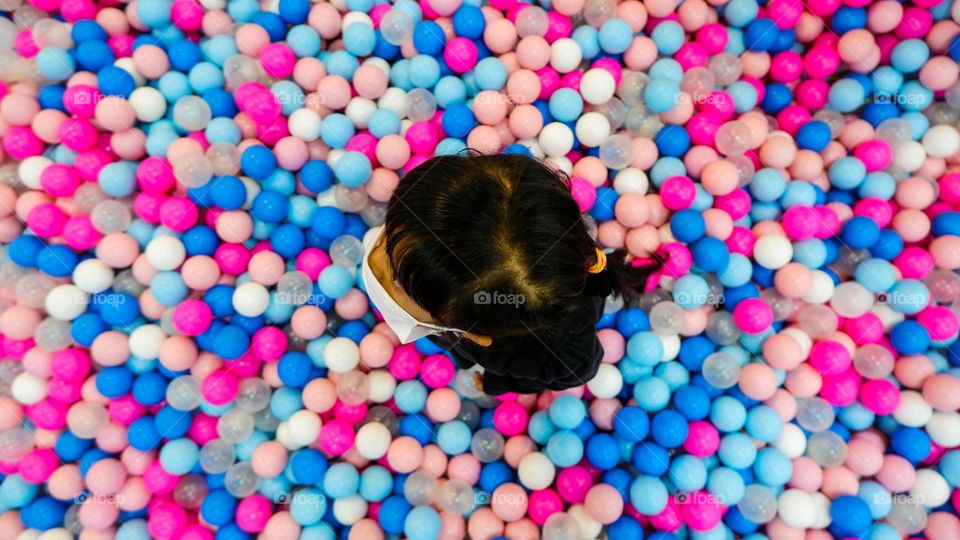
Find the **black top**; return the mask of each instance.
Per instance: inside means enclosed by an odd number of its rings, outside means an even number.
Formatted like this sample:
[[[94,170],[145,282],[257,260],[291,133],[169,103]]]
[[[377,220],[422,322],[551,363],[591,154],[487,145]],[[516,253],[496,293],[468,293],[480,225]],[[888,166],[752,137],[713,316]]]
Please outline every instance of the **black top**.
[[[554,330],[496,341],[486,348],[450,332],[430,337],[433,342],[451,352],[459,368],[468,369],[477,363],[484,368],[483,389],[486,394],[496,395],[508,392],[533,393],[548,390],[560,390],[585,384],[593,378],[597,371],[603,355],[603,349],[597,337],[595,326],[602,314],[606,298],[597,296],[593,302],[593,313],[573,316]]]

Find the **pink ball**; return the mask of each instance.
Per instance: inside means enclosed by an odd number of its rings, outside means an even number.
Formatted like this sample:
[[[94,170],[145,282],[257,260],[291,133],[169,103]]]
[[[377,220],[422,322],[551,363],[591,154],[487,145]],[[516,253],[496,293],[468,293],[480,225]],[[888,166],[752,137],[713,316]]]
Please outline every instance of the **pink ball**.
[[[229,371],[222,369],[209,374],[204,380],[201,386],[201,391],[205,400],[214,405],[225,405],[235,398],[239,388],[239,382],[236,376]]]
[[[176,538],[184,527],[187,521],[186,510],[173,502],[162,502],[152,506],[148,514],[148,529],[153,536],[164,539],[171,538]]]
[[[457,37],[447,42],[444,51],[444,60],[449,68],[456,73],[464,73],[472,69],[476,64],[478,60],[479,54],[477,47],[470,39],[463,37]]]
[[[593,479],[588,471],[585,467],[577,465],[560,470],[556,478],[556,489],[562,499],[567,502],[573,504],[581,503],[585,500],[587,493],[594,483]]]
[[[440,354],[426,356],[421,366],[420,373],[421,380],[430,388],[440,388],[448,386],[455,376],[456,368],[452,360],[447,356]]]
[[[541,490],[535,491],[530,494],[528,504],[528,514],[531,520],[538,526],[542,526],[549,516],[555,513],[563,511],[564,505],[559,495],[552,489],[549,488]]]
[[[738,327],[743,331],[750,334],[757,334],[766,330],[773,322],[773,313],[771,307],[764,301],[758,298],[748,298],[738,303],[733,313],[734,320]]]
[[[900,391],[893,383],[885,379],[878,379],[865,382],[860,389],[860,400],[864,407],[879,415],[887,415],[892,413],[896,409],[900,402]]]
[[[270,501],[266,496],[259,494],[255,494],[241,500],[237,506],[236,511],[236,520],[238,528],[245,532],[252,533],[256,533],[262,531],[266,526],[266,524],[272,514],[272,505]]]
[[[338,456],[344,454],[354,445],[355,433],[353,426],[344,420],[336,419],[327,422],[322,426],[319,438],[320,447],[326,453],[331,456]]]
[[[694,421],[689,424],[688,435],[683,444],[685,450],[692,455],[699,457],[706,457],[715,454],[720,444],[719,434],[716,428],[708,422],[702,421]]]
[[[526,409],[519,403],[515,401],[505,401],[496,407],[494,411],[494,424],[498,431],[508,437],[520,434],[526,430],[529,415]]]

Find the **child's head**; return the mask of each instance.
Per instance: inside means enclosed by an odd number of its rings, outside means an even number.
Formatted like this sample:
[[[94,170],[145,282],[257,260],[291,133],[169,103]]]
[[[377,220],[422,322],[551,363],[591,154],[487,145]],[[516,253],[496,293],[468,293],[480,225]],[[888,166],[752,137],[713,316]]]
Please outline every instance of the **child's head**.
[[[631,283],[623,280],[630,272],[620,253],[612,257],[605,272],[590,273],[598,258],[595,244],[570,193],[567,178],[535,159],[517,155],[494,155],[486,156],[446,156],[430,159],[407,174],[398,186],[388,206],[385,225],[386,254],[395,284],[438,324],[497,338],[522,335],[545,330],[592,302],[593,295],[640,288],[647,272]]]

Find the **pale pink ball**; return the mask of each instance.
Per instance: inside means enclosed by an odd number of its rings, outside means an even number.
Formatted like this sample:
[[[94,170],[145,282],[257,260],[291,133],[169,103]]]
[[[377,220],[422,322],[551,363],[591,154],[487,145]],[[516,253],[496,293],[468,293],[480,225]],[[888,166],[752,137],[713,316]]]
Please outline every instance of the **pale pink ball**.
[[[883,463],[878,473],[875,475],[877,480],[889,490],[895,492],[900,492],[909,490],[914,484],[916,473],[909,461],[897,455],[892,454],[888,454],[883,456]]]
[[[365,518],[355,523],[351,526],[347,540],[383,540],[384,534],[377,522],[369,518]],[[283,540],[279,536],[277,540]],[[285,538],[289,539],[291,537],[287,536]]]
[[[493,493],[491,497],[491,507],[495,515],[502,520],[508,522],[517,521],[525,516],[527,508],[527,496],[526,491],[518,484],[509,482],[500,485]]]
[[[614,522],[622,515],[624,506],[622,498],[616,488],[607,484],[599,484],[592,487],[587,493],[585,503],[586,508],[591,517],[601,523],[607,525]]]
[[[504,522],[498,518],[490,508],[479,508],[471,514],[467,525],[469,536],[475,539],[488,539],[502,535],[504,528]]]
[[[466,537],[466,522],[462,516],[442,512],[440,513],[441,521],[441,530],[437,540],[460,540]]]
[[[407,436],[402,436],[393,440],[390,444],[387,455],[387,462],[394,471],[401,473],[408,473],[414,471],[420,464],[423,454],[423,449],[417,440]]]
[[[113,458],[109,458],[98,461],[88,469],[86,479],[88,488],[94,495],[111,495],[118,492],[123,486],[127,478],[127,472],[126,468],[121,461]]]
[[[789,481],[789,486],[811,492],[819,490],[823,480],[823,470],[817,463],[807,456],[800,456],[792,460],[793,470],[792,475]]]
[[[541,90],[541,81],[534,71],[527,69],[520,69],[509,76],[506,87],[507,94],[512,102],[518,104],[530,104],[538,98]]]
[[[435,422],[447,422],[453,420],[459,414],[461,402],[459,397],[455,390],[451,388],[440,388],[432,391],[428,396],[426,404],[426,411],[431,420]]]
[[[465,453],[451,457],[447,465],[447,476],[452,479],[460,479],[465,481],[474,486],[479,481],[481,470],[481,464],[472,453]]]

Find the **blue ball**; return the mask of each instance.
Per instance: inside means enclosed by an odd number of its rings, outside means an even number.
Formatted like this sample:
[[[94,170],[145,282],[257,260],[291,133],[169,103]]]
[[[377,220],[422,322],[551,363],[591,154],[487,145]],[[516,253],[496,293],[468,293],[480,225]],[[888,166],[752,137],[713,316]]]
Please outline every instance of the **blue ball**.
[[[477,124],[476,119],[471,109],[464,103],[457,102],[450,105],[444,112],[442,116],[442,125],[445,132],[452,137],[461,138],[465,138]]]
[[[829,529],[836,537],[860,537],[869,531],[872,520],[869,507],[863,499],[850,495],[842,495],[831,501],[830,508],[830,515],[832,519]]]
[[[244,173],[254,179],[261,180],[265,179],[277,169],[277,162],[276,158],[271,150],[265,146],[261,145],[252,145],[245,150],[241,156],[241,167]]]
[[[672,157],[680,157],[684,155],[690,147],[691,141],[686,129],[681,126],[675,125],[667,125],[658,132],[656,138],[656,142],[659,153],[663,156]]]
[[[234,516],[237,504],[236,499],[223,489],[211,490],[203,500],[200,507],[200,512],[206,522],[216,526],[221,526],[230,522]]]
[[[770,50],[776,45],[778,34],[778,29],[774,21],[765,18],[761,18],[755,20],[748,25],[744,34],[744,43],[749,50],[760,52],[765,52]]]
[[[669,410],[664,410],[657,413],[654,417],[651,423],[651,433],[653,438],[657,443],[666,448],[676,448],[680,446],[687,437],[688,429],[688,424],[685,418],[680,414],[675,411]]]
[[[586,447],[586,457],[591,464],[596,467],[603,470],[608,470],[612,469],[618,465],[622,456],[619,443],[612,435],[605,433],[596,433],[588,439]]]
[[[724,270],[729,263],[730,255],[728,248],[721,240],[711,237],[704,237],[692,245],[692,252],[695,264],[704,271],[713,272],[718,272]]]
[[[108,96],[113,95],[129,98],[136,87],[136,84],[132,76],[126,71],[120,68],[111,65],[100,70],[97,75],[98,87],[101,93]]]
[[[416,23],[414,28],[413,39],[414,46],[420,54],[437,55],[443,51],[445,44],[445,38],[443,30],[438,23],[431,21],[423,20]]]
[[[286,218],[289,207],[289,200],[285,195],[276,191],[268,190],[264,190],[257,194],[253,202],[251,209],[252,216],[257,220],[269,223],[278,223]]]
[[[666,449],[659,445],[651,442],[643,442],[634,445],[631,458],[634,465],[640,473],[655,476],[659,476],[667,472],[669,468],[670,459],[670,455]]]
[[[413,508],[402,495],[395,495],[385,499],[382,504],[378,516],[378,520],[384,531],[390,534],[397,535],[404,533],[404,523],[407,516]]]
[[[279,5],[279,15],[287,24],[301,24],[307,22],[311,6],[309,0],[280,0]]]
[[[797,132],[796,139],[797,143],[800,148],[818,152],[824,149],[831,140],[831,131],[829,127],[825,122],[814,120],[802,125]]]
[[[873,246],[880,238],[880,228],[873,219],[865,216],[854,216],[845,223],[841,235],[844,242],[851,247],[857,249],[864,249]]]
[[[332,186],[334,177],[332,168],[326,162],[319,160],[311,160],[306,163],[300,171],[299,178],[306,188],[315,193],[320,193],[325,191]]]
[[[690,243],[700,239],[705,233],[705,222],[700,212],[690,209],[685,209],[677,212],[671,217],[670,224],[670,229],[675,238],[683,242]]]
[[[910,427],[901,427],[894,432],[891,436],[890,441],[891,448],[895,454],[899,455],[912,463],[916,464],[923,460],[930,454],[932,447],[931,439],[924,430]]]
[[[20,512],[20,521],[27,527],[40,530],[48,530],[63,524],[65,513],[67,509],[67,504],[49,496],[42,496],[24,505]]]
[[[454,31],[457,36],[473,39],[478,39],[482,37],[485,26],[485,18],[479,7],[464,3],[456,11],[453,16],[453,25]]]
[[[112,65],[115,59],[113,51],[106,42],[102,41],[89,40],[79,44],[76,50],[76,56],[77,62],[81,68],[87,71],[98,71],[108,66]]]
[[[103,368],[97,375],[95,383],[97,390],[107,398],[118,398],[128,393],[133,385],[133,373],[126,366],[111,366]]]
[[[238,358],[244,354],[249,346],[250,338],[246,330],[239,326],[234,324],[228,324],[221,328],[214,337],[213,346],[213,352],[222,358],[230,360]]]
[[[49,275],[55,277],[65,277],[70,276],[79,262],[79,258],[75,252],[65,245],[48,245],[39,251],[36,262],[39,269]]]

